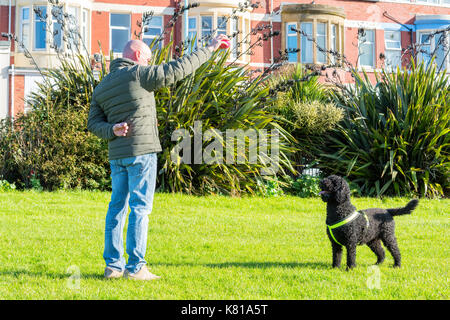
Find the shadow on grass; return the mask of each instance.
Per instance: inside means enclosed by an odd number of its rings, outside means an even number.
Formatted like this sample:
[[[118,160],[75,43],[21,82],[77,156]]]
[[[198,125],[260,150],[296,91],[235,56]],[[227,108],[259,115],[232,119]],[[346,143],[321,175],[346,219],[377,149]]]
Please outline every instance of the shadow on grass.
[[[321,262],[224,262],[226,263],[205,264],[205,266],[213,268],[227,268],[231,267],[250,268],[256,268],[260,269],[271,268],[298,268],[321,269],[329,269],[331,265]]]
[[[18,270],[11,270],[9,271],[0,271],[0,276],[10,276],[18,278],[22,276],[33,277],[45,277],[53,279],[67,279],[74,275],[67,273],[61,273],[41,271]],[[80,273],[80,279],[103,279],[103,273],[99,272],[100,273],[94,273],[88,274]]]
[[[323,262],[235,262],[213,263],[205,263],[207,264],[184,262],[176,263],[164,263],[160,262],[158,263],[149,263],[149,267],[153,266],[184,267],[188,266],[197,267],[204,267],[224,269],[227,268],[242,268],[255,269],[278,268],[297,268],[320,269],[331,269],[331,265]],[[68,273],[61,273],[45,271],[14,270],[9,270],[7,271],[0,271],[0,276],[8,276],[18,278],[22,276],[31,277],[43,277],[53,279],[69,279],[72,275]],[[80,279],[95,279],[100,280],[104,279],[102,271],[98,273],[80,273]]]
[[[331,264],[323,262],[234,262],[212,263],[192,263],[188,262],[172,263],[163,263],[165,262],[151,263],[150,261],[149,266],[159,266],[180,267],[191,266],[215,268],[230,268],[234,267],[241,268],[257,269],[276,268],[298,268],[321,269],[331,269]]]

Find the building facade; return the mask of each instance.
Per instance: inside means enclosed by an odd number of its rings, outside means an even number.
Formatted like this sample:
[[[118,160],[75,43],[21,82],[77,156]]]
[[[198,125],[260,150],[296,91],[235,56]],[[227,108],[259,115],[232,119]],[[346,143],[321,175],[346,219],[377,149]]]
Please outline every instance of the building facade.
[[[230,58],[256,69],[268,68],[280,55],[280,49],[301,49],[288,55],[288,60],[292,63],[300,62],[307,64],[327,65],[334,64],[336,58],[319,49],[332,50],[345,56],[348,61],[371,74],[384,66],[394,69],[407,63],[403,50],[414,44],[421,48],[417,58],[429,61],[433,55],[435,64],[450,70],[450,53],[448,55],[450,18],[450,0],[296,0],[251,0],[259,5],[242,7],[243,0],[197,0],[198,6],[189,10],[178,19],[172,28],[175,43],[180,43],[195,36],[199,39],[213,32],[231,35],[239,32],[233,40],[234,44],[246,39],[239,47],[232,46]],[[74,18],[73,25],[78,31],[86,53],[92,56],[99,52],[108,53],[112,50],[115,56],[119,56],[124,45],[127,41],[138,37],[148,43],[158,36],[170,22],[179,5],[184,5],[186,1],[163,0],[59,0],[65,12]],[[52,6],[46,0],[0,0],[0,33],[14,34],[34,58],[34,62],[41,68],[56,68],[58,63],[55,47],[65,51],[70,50],[73,40],[65,38],[60,31],[61,25],[51,14]],[[2,37],[0,43],[0,119],[27,110],[26,98],[42,78],[25,50],[6,37]],[[262,42],[262,46],[249,47],[268,30],[268,25],[281,33]],[[154,17],[142,27],[143,16],[151,10]],[[342,79],[346,82],[351,82],[351,78],[343,66]],[[36,14],[35,9],[39,9],[42,15]],[[247,50],[249,54],[239,54]]]

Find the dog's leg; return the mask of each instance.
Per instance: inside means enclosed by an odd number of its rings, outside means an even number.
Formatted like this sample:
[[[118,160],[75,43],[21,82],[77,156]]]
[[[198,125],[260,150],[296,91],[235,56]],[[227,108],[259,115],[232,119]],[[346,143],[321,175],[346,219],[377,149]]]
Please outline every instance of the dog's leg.
[[[342,246],[339,245],[333,242],[332,243],[332,256],[333,254],[332,260],[333,260],[332,264],[333,268],[339,268],[341,263],[342,251]]]
[[[377,257],[377,261],[376,263],[377,265],[382,263],[384,261],[385,257],[385,252],[381,244],[381,242],[378,238],[367,243],[368,247],[375,253]]]
[[[401,256],[400,252],[395,235],[391,233],[389,233],[384,237],[382,239],[384,244],[393,257],[394,259],[394,267],[401,267]]]
[[[346,246],[347,254],[347,270],[351,269],[355,267],[356,267],[356,243],[351,243]]]

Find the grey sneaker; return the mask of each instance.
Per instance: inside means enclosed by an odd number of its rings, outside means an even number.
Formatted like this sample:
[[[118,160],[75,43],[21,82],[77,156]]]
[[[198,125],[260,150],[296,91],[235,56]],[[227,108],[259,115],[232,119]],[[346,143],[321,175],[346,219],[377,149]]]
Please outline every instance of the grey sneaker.
[[[104,278],[109,279],[121,278],[122,277],[124,273],[123,271],[119,271],[115,269],[108,267],[106,267],[104,273]]]
[[[162,277],[153,274],[149,271],[145,265],[136,273],[131,273],[127,270],[125,270],[124,274],[124,278],[136,280],[154,280],[159,279]]]

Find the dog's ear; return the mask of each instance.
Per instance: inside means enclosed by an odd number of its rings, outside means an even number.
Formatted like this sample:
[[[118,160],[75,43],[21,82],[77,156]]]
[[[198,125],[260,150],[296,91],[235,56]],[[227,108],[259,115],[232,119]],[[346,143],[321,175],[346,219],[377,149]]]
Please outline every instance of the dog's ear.
[[[340,184],[336,186],[335,193],[335,198],[338,203],[342,203],[348,201],[350,198],[350,189],[348,183],[342,178],[340,178],[338,184]]]

